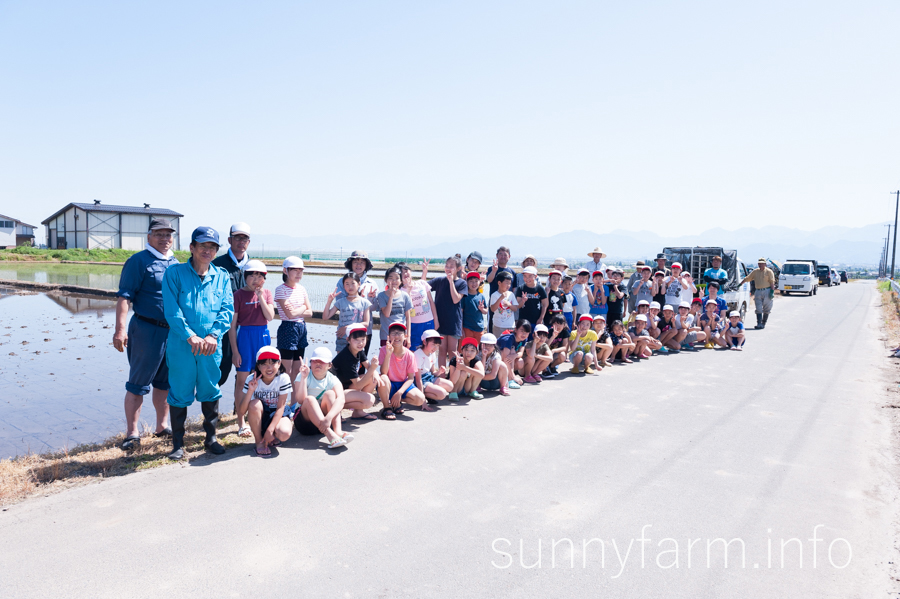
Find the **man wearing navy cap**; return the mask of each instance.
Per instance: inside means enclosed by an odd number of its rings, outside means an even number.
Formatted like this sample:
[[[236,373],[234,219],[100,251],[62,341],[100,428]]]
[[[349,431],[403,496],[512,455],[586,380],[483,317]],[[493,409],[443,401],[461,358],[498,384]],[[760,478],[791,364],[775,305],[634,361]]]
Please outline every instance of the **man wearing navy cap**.
[[[138,426],[144,396],[152,392],[152,400],[156,413],[155,436],[160,437],[169,436],[172,432],[166,425],[168,410],[166,399],[169,387],[165,354],[168,329],[163,310],[162,281],[167,268],[178,263],[172,251],[175,229],[167,218],[155,218],[150,221],[146,249],[131,256],[125,263],[121,272],[116,309],[116,323],[113,344],[118,351],[127,353],[129,364],[129,376],[125,386],[126,436],[121,446],[123,450],[132,450],[141,444]],[[129,303],[134,313],[126,328]]]
[[[222,394],[218,384],[222,354],[221,340],[230,326],[234,312],[230,277],[227,272],[211,263],[219,248],[219,235],[213,228],[199,226],[192,234],[190,247],[191,257],[187,263],[173,266],[166,271],[163,280],[164,315],[169,326],[166,354],[169,371],[169,392],[167,400],[171,413],[173,448],[170,459],[180,459],[184,457],[183,446],[187,409],[196,399],[200,402],[204,418],[203,427],[206,434],[205,447],[210,453],[221,454],[226,450],[216,439],[216,427],[218,420],[218,402]]]

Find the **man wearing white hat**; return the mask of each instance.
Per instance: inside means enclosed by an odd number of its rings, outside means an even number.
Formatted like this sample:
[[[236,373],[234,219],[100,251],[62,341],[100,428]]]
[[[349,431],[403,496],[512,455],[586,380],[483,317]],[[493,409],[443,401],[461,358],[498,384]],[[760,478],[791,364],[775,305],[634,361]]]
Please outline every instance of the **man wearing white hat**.
[[[587,255],[593,259],[583,266],[592,273],[596,271],[601,271],[606,274],[607,265],[601,261],[608,255],[604,253],[598,245],[592,250]]]
[[[226,253],[214,259],[212,264],[227,271],[231,281],[231,289],[233,294],[245,285],[243,267],[250,261],[247,252],[250,241],[250,227],[245,223],[239,222],[232,225],[227,239],[230,247]],[[218,385],[222,386],[227,380],[231,372],[233,355],[229,335],[227,331],[222,340],[222,360],[220,366],[221,375]]]

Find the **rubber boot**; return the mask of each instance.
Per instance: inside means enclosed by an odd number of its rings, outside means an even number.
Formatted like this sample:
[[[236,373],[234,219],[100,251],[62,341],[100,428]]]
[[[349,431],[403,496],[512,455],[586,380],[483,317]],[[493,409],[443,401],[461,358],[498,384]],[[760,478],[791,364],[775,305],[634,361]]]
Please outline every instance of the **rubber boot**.
[[[762,313],[756,313],[756,324],[754,328],[757,329],[761,329],[763,328],[762,321]]]
[[[208,402],[200,402],[204,418],[203,423],[203,428],[206,434],[204,445],[207,451],[216,455],[220,455],[224,453],[226,449],[216,440],[216,429],[219,416],[218,409],[219,400]]]
[[[188,412],[187,408],[170,406],[170,418],[171,422],[173,450],[168,456],[170,459],[177,460],[183,459],[184,455],[183,447],[186,421]]]
[[[762,327],[760,328],[764,329],[767,323],[768,317],[769,317],[769,313],[765,313],[763,314]]]

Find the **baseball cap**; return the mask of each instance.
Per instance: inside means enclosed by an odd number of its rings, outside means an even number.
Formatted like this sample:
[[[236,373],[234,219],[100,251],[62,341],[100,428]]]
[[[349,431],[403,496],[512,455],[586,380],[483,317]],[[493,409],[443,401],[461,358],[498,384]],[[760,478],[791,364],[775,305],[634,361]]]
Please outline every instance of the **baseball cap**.
[[[243,234],[249,236],[250,234],[250,226],[243,222],[239,222],[234,224],[230,228],[230,236],[234,236],[236,234]]]
[[[265,274],[267,273],[267,269],[265,264],[259,260],[249,260],[242,269],[244,273],[255,272]]]
[[[481,277],[480,273],[476,271],[471,271],[466,274],[466,279],[472,278],[476,278],[480,279]]]
[[[524,268],[522,272],[526,274],[538,275],[538,272],[536,268],[532,266],[529,266]]]
[[[689,302],[683,301],[679,303],[679,308],[685,308],[690,309],[691,305],[691,303]]]
[[[700,298],[693,298],[691,303],[693,304],[694,303],[698,304],[702,303],[702,299]]]
[[[674,270],[674,268],[683,269],[683,268],[680,262],[673,262],[671,266]]]
[[[395,328],[399,328],[406,332],[407,328],[405,324],[400,322],[396,322],[389,325],[388,330],[389,332]]]
[[[598,274],[602,276],[604,274],[603,271],[597,270],[596,270],[591,273],[592,279],[595,275],[596,277]]]
[[[741,316],[739,311],[732,311],[729,313],[729,317],[739,317]]]
[[[668,310],[669,311],[674,311],[673,307],[670,305],[667,304],[663,306],[662,310],[664,311]]]
[[[600,315],[596,315],[591,319],[594,321],[598,320],[602,320],[606,323],[606,319],[605,315],[599,314]]]
[[[639,314],[635,316],[635,320],[637,321],[641,321],[646,322],[647,320],[646,315],[640,314]]]
[[[648,265],[642,265],[637,268],[640,270],[647,270],[652,271],[652,267],[651,267]]]
[[[354,333],[360,331],[367,332],[367,326],[361,323],[354,323],[347,326],[345,330],[346,337],[349,338]]]
[[[650,302],[649,306],[652,310],[652,308],[660,309],[660,305],[658,302],[654,301],[653,301],[651,302]]]
[[[496,336],[491,333],[484,333],[481,338],[481,344],[487,344],[496,345],[497,341]]]
[[[535,334],[541,332],[549,334],[549,330],[547,326],[543,324],[539,324],[535,326],[534,331]]]
[[[268,346],[264,346],[259,349],[256,355],[256,360],[257,362],[264,359],[273,359],[280,360],[281,358],[279,350],[275,347],[270,345]]]
[[[644,299],[637,302],[637,306],[640,306],[645,305],[650,306],[650,302]]]
[[[302,259],[296,256],[288,256],[283,262],[283,269],[297,268],[304,269],[304,263]]]
[[[309,359],[309,361],[320,361],[326,363],[330,363],[333,357],[331,351],[326,347],[317,347],[312,353],[312,355]]]
[[[577,274],[579,275],[584,274],[591,274],[589,270],[586,268],[583,268],[579,269]]]
[[[170,230],[175,232],[176,228],[172,225],[170,220],[165,218],[155,218],[150,221],[150,223],[148,231],[161,230]]]
[[[473,251],[468,255],[467,260],[470,258],[473,258],[479,261],[479,263],[483,262],[482,254],[481,253],[477,251]]]
[[[421,340],[424,344],[424,342],[429,339],[443,339],[443,336],[439,334],[436,330],[430,329],[423,332],[421,336]]]
[[[665,272],[663,271],[657,271],[652,275],[655,276],[659,275],[661,276],[665,276]]]
[[[595,319],[589,314],[583,314],[579,317],[578,321],[579,323],[586,320],[591,322]]]
[[[210,227],[201,226],[195,229],[192,234],[191,239],[191,243],[202,243],[211,242],[217,245],[221,245],[219,241],[219,236],[216,230]]]
[[[472,345],[472,346],[477,348],[478,344],[478,343],[474,338],[470,337],[466,337],[461,341],[460,345],[460,349],[461,349],[467,345]]]
[[[709,304],[716,305],[717,305],[717,302],[714,300],[711,299],[706,302],[706,305],[711,305]]]

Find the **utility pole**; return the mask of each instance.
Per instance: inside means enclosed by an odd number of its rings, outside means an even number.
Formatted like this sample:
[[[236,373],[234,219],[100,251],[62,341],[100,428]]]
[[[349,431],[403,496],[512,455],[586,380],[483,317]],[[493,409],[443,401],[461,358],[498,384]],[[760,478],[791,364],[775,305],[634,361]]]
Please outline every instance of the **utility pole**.
[[[886,276],[887,266],[887,257],[890,247],[890,242],[891,224],[885,224],[888,228],[888,233],[885,239],[885,247],[883,248],[884,260],[883,258],[884,264],[884,275],[881,276]]]
[[[886,263],[888,252],[889,235],[885,238],[885,242],[881,254],[881,258],[879,272],[879,277],[886,277],[887,269]]]
[[[896,194],[897,200],[895,211],[894,236],[892,252],[891,269],[890,278],[893,279],[894,278],[894,274],[896,251],[896,241],[897,233],[898,217],[898,213],[900,213],[900,190],[895,192],[891,192],[891,194]]]

